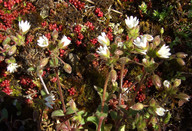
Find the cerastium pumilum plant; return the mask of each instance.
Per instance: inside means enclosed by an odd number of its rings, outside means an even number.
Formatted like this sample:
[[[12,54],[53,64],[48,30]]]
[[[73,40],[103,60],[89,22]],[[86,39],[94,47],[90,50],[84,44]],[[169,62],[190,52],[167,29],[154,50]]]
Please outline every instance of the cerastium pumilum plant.
[[[169,60],[176,59],[180,65],[184,65],[183,57],[184,59],[186,56],[186,54],[180,52],[175,55],[171,55],[170,49],[163,40],[162,36],[164,31],[161,28],[161,35],[155,36],[154,38],[151,34],[146,34],[140,35],[139,28],[139,21],[136,17],[130,16],[125,19],[126,28],[128,40],[124,41],[121,40],[121,35],[117,36],[114,42],[111,44],[104,31],[98,37],[98,42],[100,43],[100,47],[96,51],[99,55],[101,59],[105,61],[106,65],[110,68],[110,70],[106,77],[106,80],[104,84],[103,93],[101,99],[101,104],[98,109],[96,113],[97,119],[98,124],[96,125],[98,131],[105,129],[107,125],[104,124],[104,120],[108,117],[108,112],[114,120],[115,127],[112,126],[112,128],[118,131],[120,129],[124,130],[127,121],[131,127],[128,128],[136,128],[139,130],[145,129],[151,123],[154,129],[161,129],[162,125],[167,123],[171,116],[169,110],[165,109],[166,107],[167,100],[171,98],[177,98],[181,95],[183,100],[188,101],[190,97],[184,93],[178,94],[178,87],[181,81],[180,79],[172,79],[173,84],[171,84],[165,80],[162,85],[162,78],[157,74],[155,72],[160,64],[162,64],[165,60]],[[146,78],[152,76],[152,81],[155,86],[157,91],[159,91],[159,94],[163,94],[162,100],[156,100],[153,97],[150,102],[145,102],[145,104],[136,101],[136,97],[138,92],[143,85],[146,80]],[[130,64],[134,64],[145,68],[143,71],[137,78],[134,78],[134,83],[127,89],[123,88],[123,75],[125,68]],[[107,93],[107,86],[115,86],[117,94],[115,98],[118,102],[117,106],[115,110],[107,108],[107,103],[112,96],[114,96],[114,92],[110,93],[111,94]],[[120,65],[120,76],[119,83],[117,83],[117,73],[115,69],[116,65]],[[142,58],[142,62],[137,62],[133,60],[134,56],[138,56]],[[136,86],[135,90],[131,92],[130,91],[133,86]],[[160,118],[158,116],[164,116],[166,113],[166,117]],[[122,103],[122,98],[124,102]]]
[[[101,102],[95,114],[87,117],[87,113],[78,110],[74,101],[70,100],[67,108],[65,104],[60,80],[58,67],[62,65],[65,72],[71,74],[72,68],[69,64],[59,57],[59,49],[67,49],[71,41],[65,34],[61,39],[58,39],[59,35],[59,32],[55,30],[52,33],[52,37],[49,41],[45,35],[40,36],[37,41],[38,48],[45,50],[49,50],[51,52],[49,57],[40,58],[37,65],[32,65],[35,67],[29,68],[40,80],[46,94],[44,98],[46,107],[53,108],[55,101],[55,96],[50,90],[42,77],[45,66],[49,66],[54,69],[56,75],[60,98],[62,105],[62,110],[57,110],[52,113],[52,117],[57,119],[58,116],[64,116],[64,126],[56,128],[59,129],[70,130],[83,128],[84,124],[89,121],[93,122],[95,124],[98,131],[109,129],[120,130],[122,131],[126,129],[133,129],[137,128],[139,130],[147,129],[147,125],[152,125],[153,128],[160,130],[164,125],[168,123],[171,116],[171,112],[168,107],[169,100],[175,99],[179,99],[180,104],[189,101],[190,97],[184,93],[180,93],[178,88],[181,83],[181,79],[173,78],[169,80],[163,80],[156,72],[160,64],[166,61],[175,59],[180,65],[185,65],[184,59],[187,55],[181,52],[171,55],[170,48],[163,40],[163,29],[161,30],[161,34],[154,37],[149,34],[140,35],[139,24],[137,17],[130,16],[125,19],[126,28],[124,32],[120,29],[114,29],[115,34],[117,35],[114,42],[111,42],[104,31],[97,38],[100,45],[96,51],[101,61],[104,62],[108,69],[105,75],[106,77],[103,88],[94,86],[101,98]],[[1,48],[1,59],[6,59],[7,67],[7,72],[12,73],[17,72],[17,68],[22,67],[22,65],[18,65],[14,57],[18,47],[21,46],[25,47],[25,34],[30,30],[30,23],[26,21],[21,21],[19,24],[19,32],[14,34],[12,31],[6,31],[10,35],[3,41],[3,45]],[[156,95],[154,95],[146,101],[142,103],[136,101],[137,94],[149,77],[151,77],[153,83],[156,88]],[[129,65],[140,66],[144,70],[136,77],[131,79],[134,81],[128,88],[123,88],[124,76],[125,69],[128,69]],[[112,119],[114,124],[105,124],[105,120],[110,116]],[[127,40],[123,42],[123,33],[126,32]],[[136,56],[142,59],[141,62],[133,60]],[[110,108],[108,103],[112,103],[115,108]],[[118,76],[117,69],[120,69],[119,79],[117,79]],[[10,44],[11,40],[15,42],[14,46]],[[69,119],[75,122],[70,124]],[[109,86],[112,91],[108,91]]]

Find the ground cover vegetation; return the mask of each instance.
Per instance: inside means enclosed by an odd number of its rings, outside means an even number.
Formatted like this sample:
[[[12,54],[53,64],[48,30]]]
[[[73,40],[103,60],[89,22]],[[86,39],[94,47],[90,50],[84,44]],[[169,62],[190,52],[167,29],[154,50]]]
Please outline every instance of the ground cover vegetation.
[[[0,131],[11,130],[27,131],[34,130],[49,130],[77,131],[79,130],[96,131],[157,130],[192,130],[191,120],[192,110],[191,98],[192,90],[191,86],[192,74],[192,0],[159,0],[158,2],[154,0],[145,0],[141,1],[137,0],[0,0],[0,115]]]

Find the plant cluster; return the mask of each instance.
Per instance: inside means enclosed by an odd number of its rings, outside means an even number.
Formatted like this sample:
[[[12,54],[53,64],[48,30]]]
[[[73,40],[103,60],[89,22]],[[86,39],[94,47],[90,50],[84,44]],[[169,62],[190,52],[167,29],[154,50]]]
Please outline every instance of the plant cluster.
[[[84,129],[102,131],[118,130],[122,131],[134,129],[139,130],[161,130],[169,127],[171,118],[173,118],[174,112],[177,108],[190,101],[190,94],[186,94],[182,82],[183,78],[182,75],[174,73],[174,68],[164,69],[171,66],[180,67],[185,67],[188,55],[184,52],[171,50],[174,44],[169,44],[166,35],[167,27],[158,28],[158,33],[149,32],[149,23],[141,20],[137,16],[129,15],[122,10],[129,4],[137,4],[140,14],[141,19],[146,18],[153,14],[152,19],[169,24],[165,22],[167,14],[173,11],[174,7],[166,5],[167,8],[161,12],[152,9],[152,1],[143,2],[138,4],[132,0],[116,0],[113,5],[118,5],[117,9],[122,8],[121,12],[114,9],[110,1],[104,2],[111,4],[107,10],[103,9],[102,1],[98,1],[84,0],[86,1],[75,0],[52,2],[45,2],[42,8],[37,11],[32,3],[21,0],[12,1],[8,0],[0,3],[3,8],[0,12],[0,64],[1,72],[0,81],[1,99],[2,103],[10,103],[6,105],[0,104],[0,123],[6,130],[9,126],[16,130],[21,128],[28,129],[48,130],[53,129],[71,131]],[[22,107],[26,107],[27,104],[32,111],[33,119],[18,120],[22,115]],[[8,121],[13,117],[9,112],[9,107],[14,107],[16,113],[14,124]],[[187,37],[189,27],[182,26],[180,32],[187,32]],[[25,126],[32,121],[38,125],[35,127]],[[70,15],[73,10],[76,14],[76,17]],[[114,15],[115,19],[113,21],[113,13],[118,14],[119,18]],[[33,14],[35,21],[31,18]],[[8,101],[7,96],[12,101]],[[61,14],[60,10],[64,10]],[[32,9],[33,12],[28,12]],[[58,8],[53,9],[54,6]]]

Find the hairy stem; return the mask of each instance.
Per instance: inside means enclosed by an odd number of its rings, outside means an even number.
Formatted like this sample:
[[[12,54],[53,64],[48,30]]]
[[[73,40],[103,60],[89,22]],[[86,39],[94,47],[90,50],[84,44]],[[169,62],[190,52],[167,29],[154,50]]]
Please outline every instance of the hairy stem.
[[[110,75],[110,74],[109,72],[105,81],[103,93],[102,100],[101,109],[101,113],[103,113],[104,106],[105,102],[105,97],[108,83]],[[102,117],[100,117],[99,120],[98,130],[96,131],[100,131],[101,130],[101,126],[104,118]]]
[[[137,96],[137,92],[138,92],[141,86],[142,85],[147,74],[147,72],[145,70],[144,73],[139,83],[136,87],[136,89],[134,95],[132,99],[131,105],[129,106],[132,106],[134,104],[136,96]]]
[[[55,68],[55,69],[57,80],[58,88],[59,86],[60,99],[62,103],[63,114],[64,113],[65,115],[66,109],[66,105],[65,107],[64,99],[62,91],[59,77],[58,72],[58,68]],[[70,124],[68,119],[66,122],[65,122],[69,130],[71,130]]]
[[[119,97],[119,107],[121,104],[121,100],[122,90],[123,80],[123,76],[125,64],[122,64],[120,76],[120,84]]]

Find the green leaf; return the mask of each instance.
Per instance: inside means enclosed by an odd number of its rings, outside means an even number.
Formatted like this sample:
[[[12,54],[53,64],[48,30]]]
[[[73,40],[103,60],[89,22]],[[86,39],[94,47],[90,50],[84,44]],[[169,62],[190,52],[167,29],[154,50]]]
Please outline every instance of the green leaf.
[[[113,111],[110,112],[110,115],[114,121],[115,120],[117,119],[117,112]]]
[[[54,118],[52,117],[64,116],[63,110],[59,109],[61,110],[56,110],[52,112],[51,117]]]
[[[111,131],[111,130],[113,126],[112,124],[106,124],[104,127],[104,131]]]
[[[120,127],[119,131],[125,131],[125,125],[124,125]]]
[[[41,90],[40,92],[42,96],[45,96],[46,95],[45,91]]]
[[[48,62],[50,62],[50,66],[53,67],[57,67],[59,64],[59,62],[57,58],[53,58]]]
[[[105,104],[103,109],[103,113],[101,113],[101,104],[100,104],[97,110],[96,114],[100,119],[100,117],[104,117],[104,118],[108,116],[108,106],[109,105]]]
[[[98,127],[99,119],[95,116],[91,116],[87,118],[87,121],[94,123],[96,125],[96,129]]]
[[[70,107],[68,107],[66,113],[67,114],[71,114],[76,112]]]
[[[31,67],[26,70],[28,71],[31,72],[29,71],[34,71],[36,69],[33,67]]]

